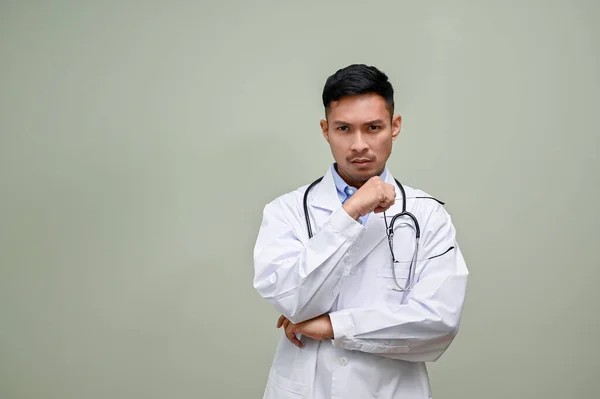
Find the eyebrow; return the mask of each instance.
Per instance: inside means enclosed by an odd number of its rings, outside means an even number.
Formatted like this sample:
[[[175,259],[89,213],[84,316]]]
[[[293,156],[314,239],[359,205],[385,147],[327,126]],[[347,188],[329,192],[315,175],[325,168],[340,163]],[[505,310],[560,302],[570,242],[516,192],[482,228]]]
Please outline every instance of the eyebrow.
[[[337,120],[332,123],[335,125],[341,126],[344,125],[351,125],[353,124],[344,121],[338,120]]]
[[[376,119],[376,120],[369,121],[363,124],[364,126],[371,125],[384,124],[384,121],[380,119]],[[337,120],[333,122],[333,125],[344,126],[352,126],[352,124],[348,122],[339,120]]]
[[[364,125],[373,125],[384,124],[384,121],[380,119],[375,119],[377,120],[373,120],[365,123]]]

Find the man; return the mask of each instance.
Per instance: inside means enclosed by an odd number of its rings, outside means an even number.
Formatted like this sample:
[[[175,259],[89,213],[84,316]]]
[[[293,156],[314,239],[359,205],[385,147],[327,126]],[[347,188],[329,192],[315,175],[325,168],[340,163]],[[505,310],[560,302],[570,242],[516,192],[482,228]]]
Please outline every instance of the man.
[[[281,314],[276,327],[284,329],[269,375],[264,398],[341,398],[400,398],[423,399],[432,397],[425,362],[437,361],[457,334],[466,290],[468,271],[458,246],[450,217],[440,202],[419,190],[399,185],[385,166],[401,127],[401,116],[394,114],[393,88],[385,74],[374,67],[352,65],[338,71],[327,79],[322,95],[326,118],[320,122],[323,135],[330,146],[335,161],[327,170],[321,181],[311,186],[304,206],[304,197],[309,185],[283,195],[266,205],[254,252],[254,288]],[[395,218],[405,207],[410,214]],[[310,228],[305,217],[305,211],[309,217]]]

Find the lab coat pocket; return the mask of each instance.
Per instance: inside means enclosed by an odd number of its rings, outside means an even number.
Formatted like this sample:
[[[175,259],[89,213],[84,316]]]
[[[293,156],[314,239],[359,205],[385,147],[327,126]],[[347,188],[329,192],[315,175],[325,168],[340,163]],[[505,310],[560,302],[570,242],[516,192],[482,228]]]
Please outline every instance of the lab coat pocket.
[[[377,272],[377,276],[390,279],[393,279],[395,274],[396,279],[401,280],[406,280],[409,275],[409,265],[402,263],[396,263],[393,271],[391,267],[383,267],[379,268]]]
[[[416,235],[414,229],[410,224],[398,223],[394,228],[394,234],[392,243],[394,258],[396,262],[396,268],[400,269],[404,267],[408,268],[415,255],[415,251],[417,250],[416,243]],[[383,244],[388,248],[389,253],[389,242],[386,237]],[[390,263],[384,266],[391,269],[391,258]]]
[[[295,399],[304,398],[308,391],[308,385],[288,379],[278,374],[276,370],[272,368],[270,372],[266,389],[264,399]]]
[[[405,297],[404,292],[397,291],[400,288],[406,288],[409,280],[409,275],[410,271],[408,263],[396,263],[393,271],[390,266],[384,267],[380,267],[377,271],[378,286],[380,290],[378,298],[386,302],[397,304],[403,302]],[[395,281],[394,278],[394,273],[395,275]]]

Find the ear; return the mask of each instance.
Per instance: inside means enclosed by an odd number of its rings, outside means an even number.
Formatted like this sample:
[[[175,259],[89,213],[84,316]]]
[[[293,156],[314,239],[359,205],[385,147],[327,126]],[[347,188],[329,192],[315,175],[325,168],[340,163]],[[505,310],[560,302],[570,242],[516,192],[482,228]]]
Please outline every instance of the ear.
[[[392,138],[393,142],[397,138],[399,134],[401,129],[402,119],[401,115],[397,115],[392,118]]]
[[[328,127],[328,123],[326,120],[322,120],[320,121],[320,125],[322,132],[322,133],[328,143],[329,143]]]

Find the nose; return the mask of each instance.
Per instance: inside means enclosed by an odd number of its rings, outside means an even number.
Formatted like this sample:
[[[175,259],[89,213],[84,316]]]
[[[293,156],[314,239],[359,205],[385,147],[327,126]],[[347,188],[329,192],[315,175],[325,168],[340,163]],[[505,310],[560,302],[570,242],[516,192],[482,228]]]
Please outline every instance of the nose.
[[[351,146],[351,150],[355,152],[361,153],[368,149],[368,145],[363,134],[362,133],[358,133],[354,135],[354,138]]]

